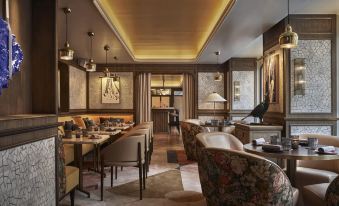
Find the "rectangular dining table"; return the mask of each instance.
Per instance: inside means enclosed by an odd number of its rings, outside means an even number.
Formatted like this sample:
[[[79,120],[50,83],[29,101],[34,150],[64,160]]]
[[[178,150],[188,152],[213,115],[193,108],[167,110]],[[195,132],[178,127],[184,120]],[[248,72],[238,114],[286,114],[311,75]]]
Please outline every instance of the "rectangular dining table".
[[[96,138],[84,137],[76,138],[74,134],[71,138],[63,138],[63,144],[73,144],[74,146],[74,158],[75,164],[79,169],[79,183],[78,190],[86,194],[90,197],[90,193],[83,188],[83,173],[82,175],[83,166],[82,145],[85,144],[90,144],[94,145],[96,153],[99,153],[100,145],[110,140],[110,138],[114,136],[119,134],[122,130],[116,130],[112,132],[96,132],[95,134],[99,136],[100,136],[100,138]],[[99,164],[99,161],[97,161],[97,164]]]

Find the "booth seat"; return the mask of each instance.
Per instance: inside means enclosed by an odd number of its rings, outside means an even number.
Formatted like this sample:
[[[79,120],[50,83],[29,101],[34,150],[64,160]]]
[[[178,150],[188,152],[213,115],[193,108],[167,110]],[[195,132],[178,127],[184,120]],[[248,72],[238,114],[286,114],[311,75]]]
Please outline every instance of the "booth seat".
[[[129,121],[133,121],[133,115],[127,114],[117,114],[119,115],[111,114],[83,114],[85,115],[64,116],[62,116],[58,117],[58,122],[72,121],[73,120],[75,124],[76,124],[81,128],[86,128],[83,118],[88,118],[99,124],[100,122],[100,118],[117,118],[124,119],[125,122]],[[74,161],[74,145],[70,144],[64,144],[65,162],[66,165]],[[94,150],[94,145],[88,144],[83,144],[82,147],[82,154],[83,156]],[[59,130],[64,131],[64,130],[63,126],[59,126]]]
[[[300,190],[306,185],[325,183],[330,183],[339,173],[339,160],[328,160],[324,161],[318,160],[303,160],[296,163],[298,164],[296,176],[296,185]],[[306,139],[309,137],[314,137],[318,138],[320,145],[331,145],[339,148],[339,137],[335,136],[324,135],[316,134],[303,134],[299,136],[302,139]]]

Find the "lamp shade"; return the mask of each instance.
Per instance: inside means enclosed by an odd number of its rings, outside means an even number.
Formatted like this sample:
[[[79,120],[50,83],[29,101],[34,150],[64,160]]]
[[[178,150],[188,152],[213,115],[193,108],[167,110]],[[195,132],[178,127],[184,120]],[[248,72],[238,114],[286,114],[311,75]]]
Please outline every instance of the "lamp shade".
[[[288,49],[297,47],[298,43],[298,37],[297,33],[296,33],[292,31],[292,27],[289,25],[286,26],[286,31],[280,35],[279,39],[279,43],[281,48],[286,48]]]
[[[223,102],[228,101],[222,97],[222,96],[215,92],[211,93],[205,100],[207,102]]]

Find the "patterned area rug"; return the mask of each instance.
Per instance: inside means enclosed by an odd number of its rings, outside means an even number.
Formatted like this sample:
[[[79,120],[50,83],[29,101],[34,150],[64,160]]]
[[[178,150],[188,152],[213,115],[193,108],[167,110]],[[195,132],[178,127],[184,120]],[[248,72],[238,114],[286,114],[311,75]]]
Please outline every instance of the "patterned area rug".
[[[179,170],[169,170],[171,171],[164,172],[156,175],[150,176],[146,179],[146,188],[143,192],[143,197],[148,198],[163,198],[166,193],[173,191],[179,191],[184,190],[181,177],[181,174]],[[108,191],[115,194],[134,197],[139,197],[139,180],[131,182],[111,188],[106,191]]]
[[[167,150],[167,157],[168,163],[177,163],[181,166],[183,166],[189,164],[195,163],[194,161],[188,160],[186,154],[184,150]]]

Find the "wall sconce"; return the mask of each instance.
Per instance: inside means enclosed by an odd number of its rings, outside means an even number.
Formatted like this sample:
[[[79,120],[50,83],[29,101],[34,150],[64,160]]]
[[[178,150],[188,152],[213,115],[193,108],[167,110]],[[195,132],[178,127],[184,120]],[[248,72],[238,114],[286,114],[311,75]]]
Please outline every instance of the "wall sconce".
[[[240,101],[240,81],[234,81],[233,83],[234,93],[233,91],[234,95],[233,100],[236,101]]]
[[[294,59],[294,95],[305,95],[305,83],[306,85],[305,76],[305,70],[306,68],[305,63],[305,59],[303,58],[298,58]]]

